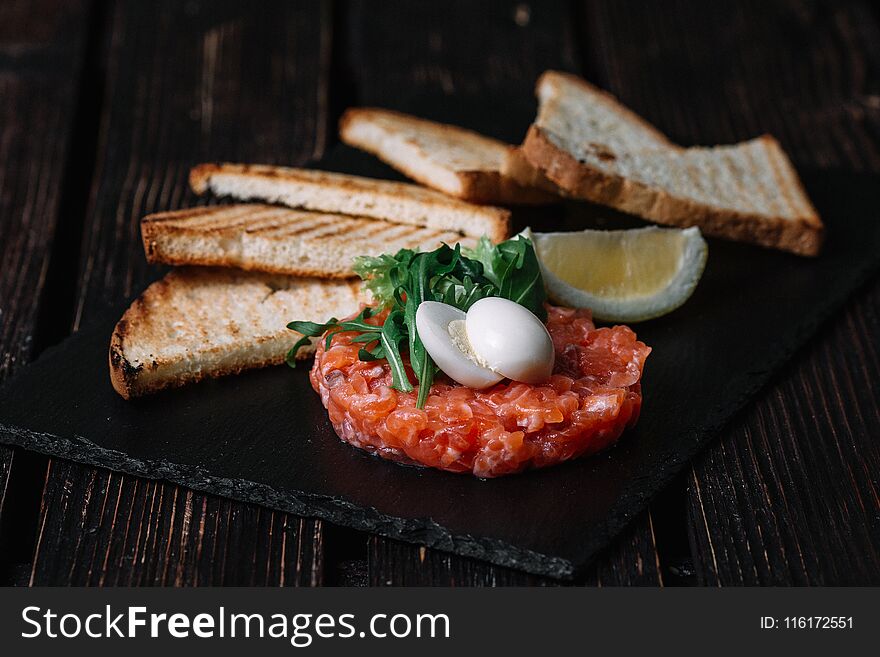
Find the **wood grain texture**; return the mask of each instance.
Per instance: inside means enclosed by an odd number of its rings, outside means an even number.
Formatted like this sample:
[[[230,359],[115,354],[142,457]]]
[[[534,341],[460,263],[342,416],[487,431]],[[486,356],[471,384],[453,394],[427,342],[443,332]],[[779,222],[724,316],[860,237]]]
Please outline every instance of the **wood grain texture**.
[[[0,307],[3,317],[0,327],[0,379],[6,378],[15,367],[28,361],[30,357],[38,307],[48,268],[53,235],[58,218],[60,196],[83,45],[87,2],[67,3],[67,11],[55,11],[57,3],[17,1],[0,5],[0,217],[0,259],[3,263],[3,275],[0,279]],[[46,22],[35,19],[35,11],[45,12],[49,18]]]
[[[677,2],[673,8],[616,2],[588,2],[583,8],[583,42],[596,44],[589,52],[594,79],[684,145],[730,142],[769,132],[778,137],[797,165],[810,168],[843,167],[858,171],[880,171],[880,26],[868,3],[795,2],[716,4]],[[719,444],[696,461],[690,473],[688,490],[689,532],[697,581],[706,584],[867,584],[880,582],[880,499],[877,494],[880,459],[875,438],[880,430],[877,401],[871,385],[878,375],[876,350],[878,282],[872,283],[722,436]]]
[[[141,586],[145,585],[198,586],[252,586],[319,585],[323,578],[322,523],[195,492],[169,483],[142,479],[62,461],[52,461],[46,489],[31,584],[72,583],[89,586]]]
[[[876,336],[880,333],[880,286],[875,282],[862,291],[792,366],[786,369],[743,417],[726,432],[720,444],[695,461],[690,481],[690,527],[699,583],[710,585],[867,585],[880,583],[880,444],[880,405],[874,386],[880,373]]]
[[[6,531],[3,522],[3,510],[5,507],[7,499],[7,494],[12,499],[12,493],[10,490],[10,475],[16,451],[11,448],[4,447],[0,452],[0,531],[0,541],[4,542],[10,539],[6,539]],[[6,554],[5,544],[3,549],[0,553],[0,558],[5,566],[6,562],[10,561]]]
[[[426,3],[396,2],[350,2],[346,37],[352,88],[357,92],[347,99],[352,104],[384,106],[410,111],[431,110],[423,107],[423,98],[452,96],[467,103],[473,97],[483,106],[501,98],[531,100],[535,79],[547,68],[576,69],[574,37],[569,31],[570,17],[568,6],[562,3],[533,4],[488,0],[477,2]],[[553,581],[378,537],[369,538],[368,579],[373,585],[524,585],[549,584]],[[598,564],[587,580],[593,583],[661,583],[649,513],[634,521],[634,526]],[[512,134],[506,137],[514,141],[523,135]]]
[[[376,536],[368,538],[368,564],[369,586],[557,586],[562,582],[461,557]],[[605,553],[599,556],[588,574],[574,585],[601,586],[656,586],[662,584],[659,559],[654,539],[650,513],[644,512]]]
[[[401,0],[379,3],[361,0],[348,3],[346,43],[349,51],[350,72],[357,95],[356,102],[384,106],[403,106],[414,97],[426,94],[437,95],[475,96],[485,101],[499,95],[532,98],[536,79],[547,68],[576,69],[574,36],[570,30],[570,9],[567,3],[532,4],[505,0],[454,1],[443,3],[414,3]]]
[[[0,382],[33,357],[40,305],[44,302],[53,240],[61,208],[62,186],[71,140],[72,120],[76,104],[90,4],[88,0],[61,3],[48,0],[15,0],[0,4],[0,260],[3,264],[3,273],[0,277]],[[21,497],[10,482],[17,451],[2,445],[0,452],[0,567],[5,569],[10,544],[20,539],[13,536],[16,530],[4,522],[6,505],[24,505],[31,501]]]
[[[878,23],[867,2],[744,2],[715,6],[690,0],[680,0],[673,5],[645,7],[635,2],[586,2],[583,7],[581,43],[591,45],[584,52],[592,77],[673,139],[685,145],[730,143],[768,132],[777,137],[797,165],[815,167],[835,166],[875,171],[880,167],[880,104],[877,73]]]
[[[86,216],[75,327],[103,311],[107,305],[136,293],[160,272],[146,265],[140,242],[138,221],[146,213],[185,206],[196,202],[186,183],[188,169],[198,161],[221,160],[299,164],[323,151],[325,136],[326,77],[329,64],[328,12],[326,4],[274,2],[246,5],[235,2],[119,2],[109,16],[106,91],[91,200]],[[322,580],[322,524],[189,491],[178,487],[51,460],[40,512],[39,533],[30,580],[31,584],[319,584]]]

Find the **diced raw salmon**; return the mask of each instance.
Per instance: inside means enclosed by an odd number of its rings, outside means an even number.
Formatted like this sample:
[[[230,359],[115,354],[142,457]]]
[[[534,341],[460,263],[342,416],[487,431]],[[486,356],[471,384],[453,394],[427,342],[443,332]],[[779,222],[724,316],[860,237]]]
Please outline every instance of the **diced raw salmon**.
[[[356,357],[361,344],[352,344],[353,333],[336,333],[327,352],[321,340],[310,375],[311,384],[319,393],[337,434],[348,443],[391,460],[433,467],[453,472],[469,472],[484,478],[516,473],[530,467],[544,467],[597,452],[614,443],[624,430],[637,422],[642,401],[640,379],[649,348],[627,327],[595,328],[588,311],[548,306],[548,327],[556,352],[556,365],[551,379],[540,386],[507,381],[481,391],[464,387],[439,374],[431,390],[424,409],[416,409],[417,391],[402,393],[393,389],[390,369],[386,362],[362,362]]]

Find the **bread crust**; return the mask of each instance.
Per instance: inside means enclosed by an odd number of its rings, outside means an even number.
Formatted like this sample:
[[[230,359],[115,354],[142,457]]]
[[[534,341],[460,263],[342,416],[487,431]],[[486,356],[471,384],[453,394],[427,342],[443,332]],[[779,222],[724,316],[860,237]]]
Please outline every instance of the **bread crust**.
[[[456,178],[457,186],[449,186],[409,165],[404,158],[394,156],[372,140],[358,138],[355,126],[360,122],[373,123],[381,119],[396,119],[402,123],[401,131],[421,129],[426,132],[448,135],[450,142],[471,143],[477,148],[503,153],[516,147],[461,127],[431,121],[391,110],[369,107],[347,109],[339,121],[339,135],[344,143],[370,153],[410,178],[424,185],[468,202],[480,204],[511,204],[534,205],[558,202],[557,196],[535,187],[524,186],[500,171],[487,168],[478,170],[456,169],[438,164]],[[424,154],[423,159],[430,159],[430,154]]]
[[[344,280],[357,278],[354,273],[329,271],[324,269],[311,268],[292,265],[284,267],[275,267],[223,258],[208,258],[191,255],[181,258],[164,252],[154,244],[151,245],[152,251],[146,258],[148,263],[180,266],[228,267],[248,271],[297,276],[308,278],[318,278],[328,280]]]
[[[145,383],[136,375],[143,367],[133,368],[126,360],[119,361],[120,352],[114,350],[113,342],[111,340],[110,361],[110,372],[111,384],[119,395],[128,400],[154,393],[167,389],[181,387],[208,379],[213,379],[236,374],[253,369],[257,369],[285,363],[284,356],[268,359],[255,360],[233,367],[218,368],[207,371],[196,373],[189,372],[182,376],[157,380],[151,383]],[[311,351],[304,348],[297,356],[297,360],[303,360],[311,355]]]
[[[132,367],[125,358],[122,350],[124,338],[127,328],[127,321],[124,317],[116,325],[112,334],[108,354],[109,368],[111,383],[116,392],[126,400],[131,399],[134,395],[137,368]]]
[[[191,168],[189,175],[189,182],[190,186],[196,194],[201,195],[208,191],[208,187],[211,176],[220,171],[221,165],[214,163],[203,163]]]
[[[456,175],[460,181],[461,191],[452,195],[469,202],[479,204],[489,204],[498,203],[514,205],[545,205],[560,202],[560,198],[543,190],[523,186],[499,172],[493,171],[457,171]],[[402,172],[406,175],[423,184],[432,186],[430,181],[420,179],[414,174],[399,167]]]
[[[208,379],[214,379],[236,374],[253,369],[259,369],[270,366],[279,365],[286,361],[283,357],[253,361],[234,367],[218,368],[196,374],[191,372],[183,376],[158,380],[152,383],[146,384],[134,374],[128,374],[126,370],[130,365],[125,361],[119,366],[114,365],[114,353],[111,347],[110,375],[112,387],[125,399],[129,400],[158,392],[167,389],[181,387]],[[304,355],[298,355],[296,360],[302,360],[311,354],[303,348]]]
[[[457,225],[444,225],[413,220],[408,216],[389,216],[380,214],[372,207],[369,212],[362,207],[358,213],[340,210],[333,202],[320,202],[326,207],[316,207],[313,203],[294,204],[290,206],[325,212],[336,212],[344,214],[358,214],[392,222],[426,226],[439,230],[456,230],[478,238],[484,231],[495,242],[506,240],[510,229],[510,211],[495,206],[471,204],[428,188],[406,183],[368,178],[339,173],[264,165],[203,163],[190,170],[189,181],[192,188],[198,195],[209,191],[218,192],[211,182],[216,175],[236,176],[243,180],[252,178],[296,185],[300,184],[326,188],[327,197],[333,195],[350,198],[356,195],[374,194],[378,200],[383,196],[387,198],[402,199],[418,204],[426,214],[434,213],[434,217],[445,216],[455,216]],[[478,217],[488,228],[478,233],[469,223]],[[248,200],[261,197],[232,193],[233,197]]]
[[[522,148],[527,159],[551,180],[572,196],[612,207],[662,224],[683,227],[698,226],[705,234],[740,241],[746,241],[807,256],[815,256],[820,252],[824,236],[824,228],[817,216],[803,216],[792,220],[778,219],[721,208],[715,208],[686,199],[674,197],[664,190],[616,175],[606,173],[578,160],[568,152],[552,143],[543,129],[534,124],[530,128]],[[762,139],[773,139],[765,134]],[[799,191],[804,191],[798,182]]]

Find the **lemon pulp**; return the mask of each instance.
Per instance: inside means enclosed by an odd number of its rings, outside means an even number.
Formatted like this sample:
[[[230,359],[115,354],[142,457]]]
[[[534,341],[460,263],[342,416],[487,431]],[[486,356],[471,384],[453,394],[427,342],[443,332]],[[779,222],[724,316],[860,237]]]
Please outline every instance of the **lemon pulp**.
[[[614,321],[638,321],[666,314],[681,305],[692,293],[703,271],[707,256],[707,246],[697,228],[683,229],[649,227],[640,229],[613,231],[590,230],[570,233],[523,233],[533,240],[550,299],[573,307],[590,308],[596,318]]]

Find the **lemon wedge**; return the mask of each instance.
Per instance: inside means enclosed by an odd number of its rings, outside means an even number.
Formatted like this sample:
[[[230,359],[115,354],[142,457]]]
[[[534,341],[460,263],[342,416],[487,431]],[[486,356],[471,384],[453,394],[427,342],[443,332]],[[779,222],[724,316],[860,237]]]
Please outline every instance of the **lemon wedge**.
[[[586,230],[581,232],[533,233],[527,228],[522,234],[533,241],[550,299],[565,306],[591,309],[596,319],[607,321],[634,322],[662,316],[681,306],[692,294],[704,270],[708,252],[707,245],[697,228],[678,229],[648,227],[639,229],[611,231]]]

